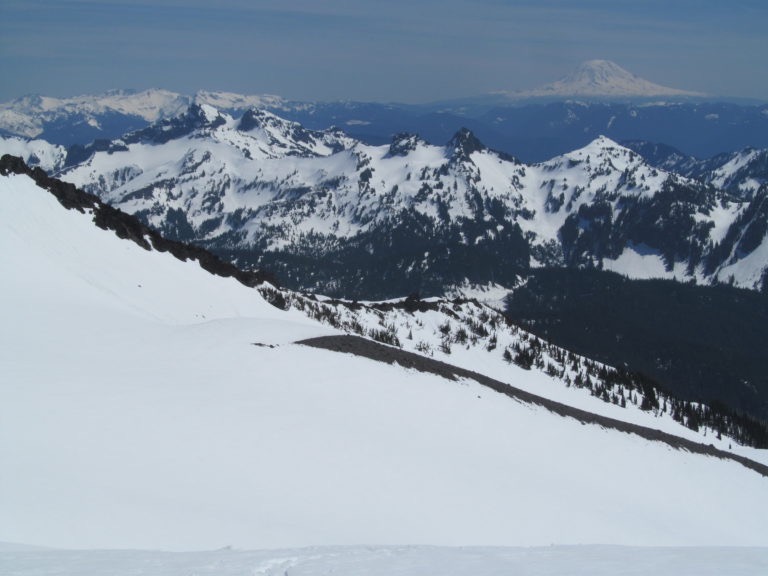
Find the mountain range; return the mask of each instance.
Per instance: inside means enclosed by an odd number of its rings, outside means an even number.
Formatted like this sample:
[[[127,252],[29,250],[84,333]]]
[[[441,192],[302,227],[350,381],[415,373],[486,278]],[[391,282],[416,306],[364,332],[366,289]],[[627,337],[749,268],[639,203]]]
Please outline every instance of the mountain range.
[[[164,90],[118,90],[102,94],[64,98],[30,95],[0,104],[0,135],[36,138],[67,146],[88,144],[95,139],[111,140],[156,121],[176,117],[193,104],[209,105],[236,117],[253,108],[264,109],[317,131],[336,126],[355,138],[373,146],[389,143],[394,135],[401,132],[417,133],[429,143],[443,145],[462,127],[468,128],[490,147],[511,154],[527,162],[539,162],[584,146],[602,134],[616,141],[640,140],[671,145],[700,159],[748,147],[768,147],[768,106],[763,102],[737,102],[656,85],[629,72],[608,60],[588,61],[562,80],[527,92],[491,94],[457,100],[412,105],[396,103],[295,101],[271,95],[246,95],[202,90],[190,96]]]
[[[223,541],[240,548],[411,542],[429,545],[535,545],[591,543],[680,546],[765,545],[765,451],[741,446],[742,425],[706,407],[673,399],[630,373],[564,351],[515,326],[494,310],[475,301],[410,298],[364,304],[278,289],[264,277],[245,274],[198,248],[170,241],[125,213],[8,155],[0,161],[0,264],[4,330],[0,331],[0,360],[5,378],[0,406],[0,455],[13,474],[0,475],[1,493],[14,495],[4,503],[0,540],[73,547],[211,549]],[[210,110],[204,110],[207,122],[218,122]]]
[[[636,278],[672,278],[704,284],[727,283],[754,290],[764,289],[768,258],[765,150],[745,150],[701,162],[676,152],[636,142],[629,148],[601,136],[583,148],[533,165],[486,147],[473,133],[463,128],[445,145],[435,146],[412,134],[397,134],[389,145],[370,146],[337,130],[315,131],[256,108],[234,118],[209,106],[192,105],[184,114],[113,140],[68,149],[6,138],[1,149],[21,154],[138,218],[172,239],[194,242],[243,267],[271,269],[288,287],[353,298],[387,298],[415,292],[439,294],[461,285],[499,285],[511,289],[530,269],[545,266],[609,269]],[[372,258],[380,264],[375,275],[369,271]]]
[[[283,286],[339,297],[371,299],[448,294],[492,300],[538,336],[602,361],[640,371],[673,394],[691,401],[716,402],[763,420],[768,413],[768,394],[759,342],[763,339],[761,301],[735,291],[686,289],[685,302],[699,302],[682,317],[665,303],[682,297],[672,285],[633,286],[591,274],[578,282],[566,270],[612,270],[633,278],[670,278],[703,285],[724,284],[766,291],[766,150],[746,149],[701,161],[669,146],[641,141],[618,143],[602,136],[582,148],[534,165],[488,148],[470,130],[459,130],[446,145],[435,146],[412,134],[397,134],[388,145],[368,145],[337,129],[316,131],[257,108],[234,117],[209,106],[193,105],[183,113],[116,139],[67,148],[40,140],[1,139],[0,151],[15,154],[94,193],[174,240],[195,242],[242,268],[271,271]],[[602,304],[590,306],[591,294],[602,294]],[[708,312],[706,302],[718,302],[718,313]],[[616,307],[610,319],[600,311],[606,306]],[[666,327],[658,315],[680,320]]]

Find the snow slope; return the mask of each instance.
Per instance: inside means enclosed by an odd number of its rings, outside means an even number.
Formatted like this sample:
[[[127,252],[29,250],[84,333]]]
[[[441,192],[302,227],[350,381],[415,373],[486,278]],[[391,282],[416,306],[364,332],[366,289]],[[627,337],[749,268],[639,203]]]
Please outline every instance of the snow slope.
[[[66,547],[209,549],[223,545],[257,548],[343,544],[532,545],[600,543],[646,545],[767,545],[768,479],[737,463],[674,450],[668,446],[579,422],[499,395],[473,381],[448,381],[429,374],[294,344],[300,338],[337,333],[294,310],[282,311],[268,305],[256,290],[204,273],[195,262],[182,262],[123,240],[92,225],[90,215],[66,210],[25,176],[0,176],[0,315],[0,458],[7,473],[0,475],[0,540]]]

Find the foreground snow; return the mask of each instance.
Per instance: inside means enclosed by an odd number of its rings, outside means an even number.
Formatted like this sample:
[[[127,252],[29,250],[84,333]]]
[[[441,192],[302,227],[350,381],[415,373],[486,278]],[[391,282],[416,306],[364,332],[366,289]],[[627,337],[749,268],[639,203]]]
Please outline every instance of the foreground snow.
[[[250,549],[319,545],[490,545],[609,544],[703,546],[739,545],[768,546],[768,479],[734,462],[694,455],[634,436],[587,425],[511,400],[472,381],[458,382],[293,343],[300,339],[337,332],[293,311],[283,312],[268,305],[255,290],[203,272],[194,262],[178,262],[168,255],[148,251],[93,226],[88,215],[66,210],[25,176],[0,177],[0,314],[0,461],[7,472],[0,475],[0,540],[75,548],[129,548],[208,549],[227,544]],[[452,567],[451,559],[430,559],[430,549],[405,553],[402,573],[421,562]],[[250,574],[286,573],[278,562],[248,568]],[[385,549],[357,549],[347,557],[353,574],[358,554],[388,555]],[[320,567],[336,565],[326,551]],[[386,566],[385,560],[373,558],[369,566]],[[324,572],[305,563],[307,574]],[[98,553],[82,553],[99,564]],[[119,564],[114,556],[101,567]]]
[[[538,548],[505,548],[371,547],[332,547],[251,551],[224,549],[215,551],[176,553],[152,551],[82,551],[40,550],[0,551],[0,563],[8,576],[101,576],[106,573],[115,576],[186,576],[190,574],[224,576],[316,576],[330,574],[337,576],[421,576],[427,574],[439,574],[443,576],[547,576],[551,575],[588,576],[624,576],[641,575],[666,576],[761,576],[768,573],[768,548],[654,548],[587,546],[566,547],[551,546]]]

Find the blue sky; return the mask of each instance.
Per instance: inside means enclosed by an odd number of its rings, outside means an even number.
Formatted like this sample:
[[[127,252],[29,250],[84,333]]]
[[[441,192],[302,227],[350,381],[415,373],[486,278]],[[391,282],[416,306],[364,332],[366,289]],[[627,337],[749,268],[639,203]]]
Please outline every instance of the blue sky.
[[[123,88],[159,87],[187,93],[200,89],[276,94],[290,98],[325,100],[340,99],[417,102],[536,87],[564,76],[584,60],[599,58],[612,60],[634,73],[658,84],[721,95],[768,99],[768,3],[763,0],[520,0],[262,0],[0,0],[0,101],[31,93],[65,96]]]

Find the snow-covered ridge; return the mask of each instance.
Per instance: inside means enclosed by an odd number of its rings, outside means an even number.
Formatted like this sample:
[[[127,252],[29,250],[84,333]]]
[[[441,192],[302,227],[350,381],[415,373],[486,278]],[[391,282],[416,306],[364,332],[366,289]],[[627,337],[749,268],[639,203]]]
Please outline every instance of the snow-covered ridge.
[[[685,154],[669,146],[640,141],[630,141],[625,144],[643,156],[652,164],[668,171],[677,173],[706,183],[727,191],[744,200],[750,200],[768,184],[768,150],[749,147],[735,152],[719,154],[711,158],[699,159]]]
[[[768,185],[768,150],[762,150],[746,149],[718,159],[722,163],[706,175],[707,180],[715,186],[728,189],[739,193],[746,198],[753,198],[758,191]]]

